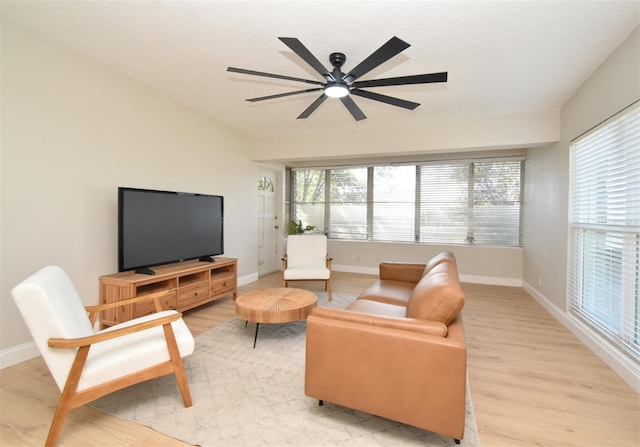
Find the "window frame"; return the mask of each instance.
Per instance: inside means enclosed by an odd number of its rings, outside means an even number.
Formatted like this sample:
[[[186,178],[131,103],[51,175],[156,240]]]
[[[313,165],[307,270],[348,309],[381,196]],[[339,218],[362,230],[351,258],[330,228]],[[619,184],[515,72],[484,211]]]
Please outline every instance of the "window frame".
[[[640,205],[633,196],[640,193],[640,182],[631,170],[640,166],[640,101],[637,101],[570,142],[569,183],[567,274],[567,311],[569,316],[588,328],[637,365],[640,365],[640,305],[638,297],[640,274]],[[614,318],[612,309],[617,310]],[[620,303],[616,302],[619,294]]]

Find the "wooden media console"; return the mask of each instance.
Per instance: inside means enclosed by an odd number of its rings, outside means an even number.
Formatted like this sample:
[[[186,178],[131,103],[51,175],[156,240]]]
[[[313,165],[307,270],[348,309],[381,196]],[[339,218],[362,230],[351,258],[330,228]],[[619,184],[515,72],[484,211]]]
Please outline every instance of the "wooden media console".
[[[181,312],[232,294],[235,301],[237,294],[237,258],[215,258],[215,262],[188,261],[154,267],[155,275],[149,275],[128,271],[100,277],[100,298],[102,304],[112,303],[147,294],[164,291],[168,293],[161,299],[164,309],[174,309]],[[149,300],[144,302],[119,307],[102,312],[101,319],[101,324],[103,328],[155,312],[153,301]]]

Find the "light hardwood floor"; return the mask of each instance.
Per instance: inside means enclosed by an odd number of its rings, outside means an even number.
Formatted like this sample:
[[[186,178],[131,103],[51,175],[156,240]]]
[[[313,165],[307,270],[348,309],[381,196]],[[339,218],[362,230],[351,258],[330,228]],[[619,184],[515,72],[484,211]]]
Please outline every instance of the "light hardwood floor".
[[[640,400],[638,394],[539,305],[522,288],[464,284],[466,303],[463,311],[468,349],[468,372],[472,398],[482,446],[640,446]],[[42,445],[47,434],[59,393],[42,360],[37,358],[0,371],[0,446],[31,446]],[[59,446],[175,446],[186,445],[147,428],[86,406],[72,411],[62,432]],[[235,316],[232,298],[223,299],[186,313],[185,320],[195,336]],[[334,272],[334,293],[350,293],[355,296],[376,279],[372,276]],[[280,286],[281,276],[277,273],[240,288],[240,293],[259,288]],[[309,283],[305,288],[322,287]]]

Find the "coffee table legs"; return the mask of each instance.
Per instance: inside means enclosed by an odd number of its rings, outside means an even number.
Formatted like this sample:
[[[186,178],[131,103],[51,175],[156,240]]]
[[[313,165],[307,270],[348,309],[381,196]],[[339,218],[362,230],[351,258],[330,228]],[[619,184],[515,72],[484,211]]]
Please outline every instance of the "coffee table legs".
[[[254,341],[253,348],[255,349],[257,338],[259,326],[259,323],[256,323],[256,329],[254,337]],[[246,328],[248,324],[248,320],[246,320],[245,323],[245,328]]]
[[[254,340],[253,348],[255,349],[257,338],[259,326],[259,323],[256,323],[256,329],[255,333]]]

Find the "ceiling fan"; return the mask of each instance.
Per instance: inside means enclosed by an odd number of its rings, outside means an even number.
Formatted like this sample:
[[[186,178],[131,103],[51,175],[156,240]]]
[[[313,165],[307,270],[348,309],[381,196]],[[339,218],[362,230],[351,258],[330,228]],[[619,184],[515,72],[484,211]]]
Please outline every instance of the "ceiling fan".
[[[326,82],[317,81],[232,67],[228,67],[226,71],[245,74],[300,82],[320,86],[314,88],[248,99],[249,102],[254,102],[319,91],[323,92],[314,102],[296,118],[303,119],[308,117],[329,97],[339,98],[357,122],[367,117],[349,95],[355,95],[406,109],[413,110],[421,104],[361,89],[365,87],[378,87],[413,84],[438,83],[447,82],[447,72],[425,74],[360,81],[356,80],[401,52],[411,45],[394,36],[358,65],[346,74],[340,70],[347,57],[342,53],[336,52],[330,55],[329,60],[334,68],[330,73],[307,48],[296,38],[278,38],[324,78]]]

